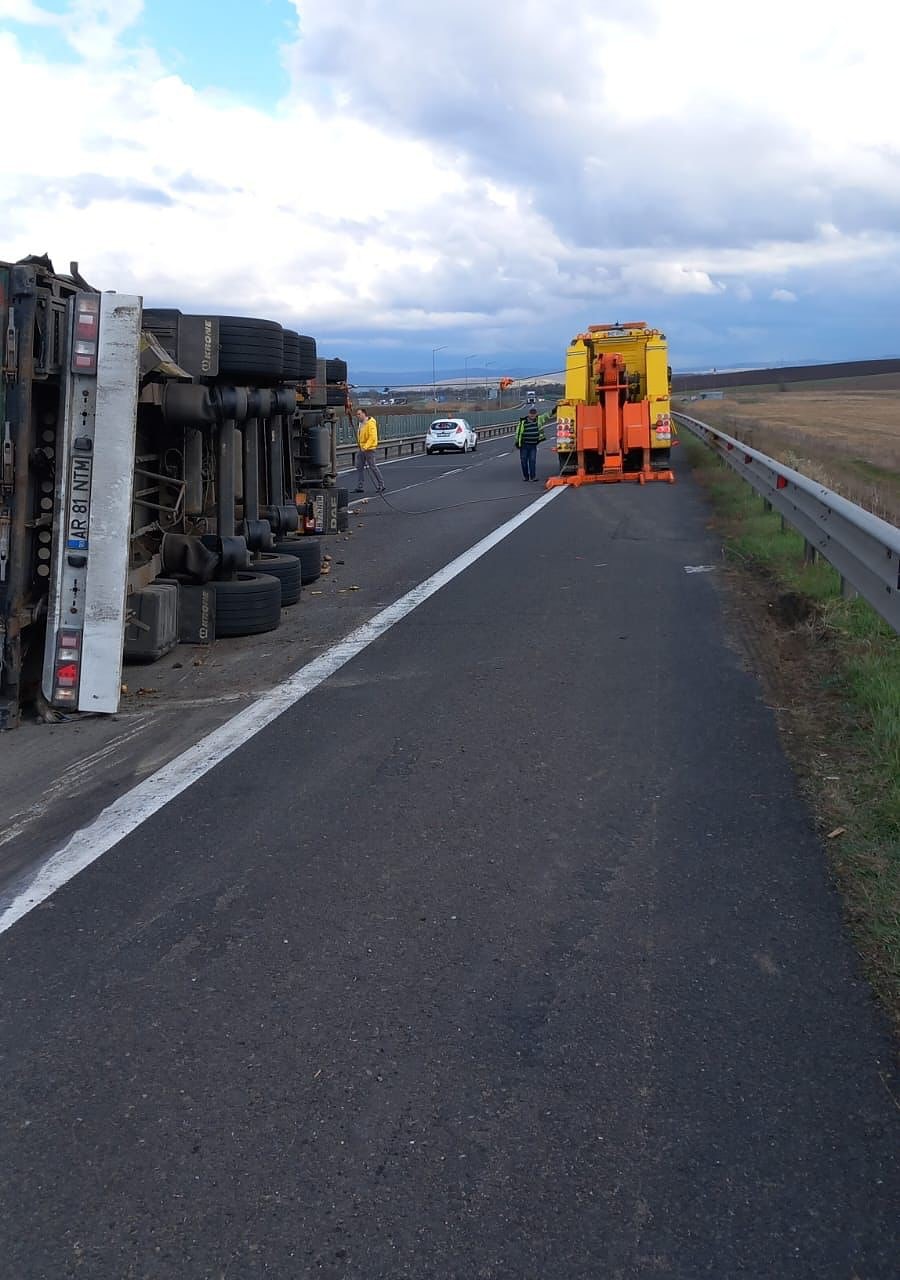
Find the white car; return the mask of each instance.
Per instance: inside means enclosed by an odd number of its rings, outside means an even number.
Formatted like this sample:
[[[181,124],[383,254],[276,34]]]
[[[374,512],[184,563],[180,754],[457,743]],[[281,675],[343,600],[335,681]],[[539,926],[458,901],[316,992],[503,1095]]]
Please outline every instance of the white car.
[[[477,434],[464,418],[439,418],[432,422],[427,431],[425,441],[425,450],[427,454],[449,450],[460,452],[476,451],[478,442]]]

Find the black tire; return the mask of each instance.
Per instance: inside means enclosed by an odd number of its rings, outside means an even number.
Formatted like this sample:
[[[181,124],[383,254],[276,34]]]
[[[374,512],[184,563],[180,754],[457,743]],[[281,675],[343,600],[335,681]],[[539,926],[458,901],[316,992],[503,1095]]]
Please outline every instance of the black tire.
[[[425,451],[426,455],[430,456],[434,451],[431,447],[426,447]]]
[[[299,371],[300,361],[300,342],[299,335],[286,329],[283,333],[283,380],[290,382],[300,381],[301,375]]]
[[[273,553],[262,553],[253,560],[253,571],[277,578],[281,584],[281,607],[288,607],[298,602],[301,597],[301,568],[299,560],[293,555]]]
[[[282,327],[277,322],[261,319],[219,316],[220,349],[219,358],[219,376],[238,376],[252,378],[281,379],[284,367],[284,344]]]
[[[312,337],[306,335],[298,334],[299,347],[298,362],[298,377],[303,380],[314,380],[317,375],[317,351],[316,340]]]
[[[333,407],[340,407],[345,405],[347,392],[343,387],[335,385],[328,385],[326,388],[326,401],[328,406]]]
[[[337,506],[339,510],[347,507],[349,502],[349,489],[344,487],[337,487]]]
[[[346,532],[349,528],[349,510],[346,508],[339,508],[337,512],[337,528],[338,532]]]
[[[252,572],[240,571],[230,580],[212,581],[209,585],[216,593],[216,637],[221,638],[258,634],[277,629],[281,619],[281,583],[274,577]]]
[[[347,363],[342,359],[335,358],[326,360],[326,383],[337,383],[346,382],[347,378]]]
[[[321,541],[317,538],[302,536],[292,540],[276,543],[275,551],[280,554],[289,554],[298,558],[301,566],[301,580],[303,585],[307,585],[315,581],[321,576],[322,556]]]

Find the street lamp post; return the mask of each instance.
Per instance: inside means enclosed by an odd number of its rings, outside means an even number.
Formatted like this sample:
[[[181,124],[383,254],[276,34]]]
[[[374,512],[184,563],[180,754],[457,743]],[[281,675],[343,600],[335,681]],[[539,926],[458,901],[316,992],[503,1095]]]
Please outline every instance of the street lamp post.
[[[485,384],[484,388],[485,398],[486,400],[488,398],[489,386],[489,382],[487,372],[485,375]],[[485,370],[494,365],[494,361],[486,361],[484,367]]]
[[[432,376],[433,398],[434,411],[437,412],[436,382],[435,361],[435,357],[436,353],[447,348],[447,344],[433,349],[432,352]]]
[[[473,353],[475,354],[465,357],[464,361],[465,379],[465,399],[468,403],[468,361],[474,358],[477,358],[478,353]]]

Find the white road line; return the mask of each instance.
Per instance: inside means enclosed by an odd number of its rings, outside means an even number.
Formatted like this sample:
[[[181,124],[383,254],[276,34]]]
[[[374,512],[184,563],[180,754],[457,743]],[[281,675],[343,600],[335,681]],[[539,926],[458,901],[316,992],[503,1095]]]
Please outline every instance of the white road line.
[[[321,655],[109,805],[89,825],[76,832],[59,851],[52,855],[3,907],[0,921],[1,934],[114,846],[317,687],[566,490],[560,487],[546,493]]]

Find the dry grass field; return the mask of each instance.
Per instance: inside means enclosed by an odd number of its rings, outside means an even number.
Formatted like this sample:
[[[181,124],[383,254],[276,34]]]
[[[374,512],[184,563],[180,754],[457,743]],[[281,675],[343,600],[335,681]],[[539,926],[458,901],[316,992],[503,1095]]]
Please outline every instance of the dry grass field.
[[[892,523],[900,525],[900,389],[846,389],[837,383],[813,389],[768,390],[764,388],[728,391],[723,400],[682,401],[676,406],[685,413],[719,428],[822,483]]]

